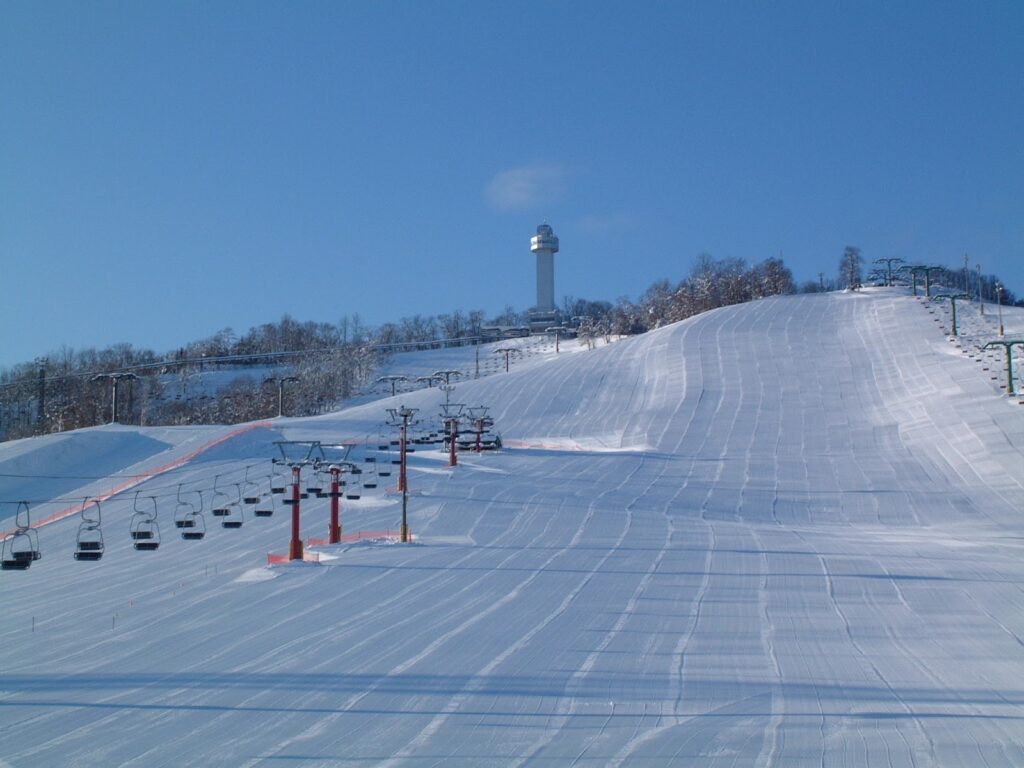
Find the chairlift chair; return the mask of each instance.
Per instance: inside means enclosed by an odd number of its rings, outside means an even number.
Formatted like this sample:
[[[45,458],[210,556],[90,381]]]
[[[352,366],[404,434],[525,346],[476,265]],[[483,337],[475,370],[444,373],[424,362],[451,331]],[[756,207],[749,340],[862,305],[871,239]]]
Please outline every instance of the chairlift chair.
[[[139,494],[137,491],[133,505],[134,513],[130,521],[130,535],[133,540],[135,549],[141,551],[152,551],[158,549],[160,542],[160,532],[157,520],[158,511],[155,497],[148,497],[152,503],[153,508],[152,512],[139,506]]]
[[[34,552],[32,540],[27,531],[19,529],[4,542],[2,558],[0,562],[0,567],[4,570],[27,570],[34,560]]]
[[[274,512],[273,499],[272,495],[273,491],[271,487],[271,490],[261,496],[259,503],[254,511],[254,515],[257,517],[271,517]]]
[[[0,557],[0,567],[4,570],[27,570],[31,563],[42,558],[38,541],[38,533],[31,525],[31,513],[27,502],[23,501],[18,504],[15,516],[16,531],[4,542],[2,553]]]
[[[205,537],[206,529],[204,517],[201,512],[194,511],[191,519],[192,525],[182,531],[181,536],[183,540],[201,540]]]
[[[360,497],[360,484],[359,480],[353,480],[346,487],[345,494],[345,498],[349,500],[358,500]],[[351,473],[354,474],[357,472],[358,468],[352,468]]]
[[[211,514],[215,517],[228,517],[231,513],[230,506],[233,502],[230,496],[225,492],[218,488],[219,476],[215,476],[213,494],[213,498],[211,504],[212,509]]]
[[[195,508],[193,504],[185,500],[181,496],[181,484],[179,484],[177,489],[176,504],[174,515],[174,521],[175,527],[181,529],[195,527],[194,516]]]
[[[81,514],[82,519],[80,523],[76,537],[76,549],[73,555],[75,560],[90,561],[97,561],[102,558],[105,550],[104,542],[100,526],[101,520],[101,513],[99,501],[94,502],[93,514],[87,509],[88,497],[83,502]]]
[[[246,466],[243,482],[244,489],[243,502],[248,505],[255,505],[259,503],[261,498],[258,484],[254,481],[249,479],[249,471],[250,467]]]
[[[240,484],[236,484],[236,499],[228,506],[229,516],[222,520],[222,527],[226,529],[237,529],[242,527],[244,520],[244,514],[242,504],[242,497]]]
[[[271,494],[282,494],[285,492],[286,482],[285,475],[277,470],[278,464],[276,460],[272,460],[272,466],[270,480],[270,490]]]

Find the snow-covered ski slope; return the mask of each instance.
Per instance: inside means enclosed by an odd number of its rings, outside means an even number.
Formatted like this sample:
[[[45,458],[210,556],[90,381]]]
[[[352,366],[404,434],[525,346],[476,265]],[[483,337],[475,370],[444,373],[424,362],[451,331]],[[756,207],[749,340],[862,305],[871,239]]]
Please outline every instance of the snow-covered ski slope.
[[[490,405],[507,447],[501,454],[465,455],[453,471],[435,450],[411,454],[410,546],[368,540],[321,550],[321,563],[265,568],[265,555],[285,551],[289,521],[281,503],[269,520],[248,517],[240,530],[222,530],[207,508],[205,540],[182,542],[171,522],[177,484],[210,490],[215,473],[235,484],[247,465],[264,474],[273,439],[378,442],[383,407],[399,403],[434,413],[441,393],[424,391],[313,419],[278,420],[204,449],[231,429],[149,431],[116,427],[0,446],[4,498],[63,499],[112,487],[187,455],[191,459],[137,486],[158,498],[164,541],[156,552],[134,552],[128,534],[132,491],[102,505],[107,552],[98,564],[73,561],[74,518],[41,529],[42,559],[25,572],[0,572],[0,758],[11,765],[256,766],[412,765],[1020,766],[1024,760],[1024,408],[999,390],[1001,366],[966,354],[944,334],[947,309],[883,289],[774,299],[719,310],[584,354],[568,355],[458,386],[455,400]],[[345,533],[395,528],[401,516],[398,496],[378,490],[342,504]],[[326,534],[327,500],[303,504],[304,535]],[[968,332],[994,335],[993,319],[968,319]],[[37,507],[42,515],[68,505],[59,501]]]

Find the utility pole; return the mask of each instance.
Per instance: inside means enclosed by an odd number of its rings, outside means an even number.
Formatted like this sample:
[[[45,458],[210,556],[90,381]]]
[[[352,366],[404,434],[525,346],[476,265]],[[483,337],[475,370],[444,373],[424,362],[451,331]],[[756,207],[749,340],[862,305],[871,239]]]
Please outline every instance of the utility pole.
[[[982,283],[981,266],[980,263],[976,264],[978,288],[978,298],[980,311],[980,315],[984,317],[984,305],[982,291]]]
[[[46,430],[46,418],[45,414],[46,408],[46,372],[45,367],[46,359],[39,360],[38,380],[37,384],[38,388],[37,434],[44,434]]]
[[[1004,348],[1006,354],[1007,394],[1015,396],[1013,369],[1012,348],[1015,344],[1024,346],[1024,339],[1016,339],[1014,340],[1002,340],[989,342],[981,348],[986,349],[995,348],[1000,346]]]
[[[885,263],[887,266],[887,276],[886,285],[890,287],[893,285],[893,271],[892,267],[893,263],[902,263],[903,259],[895,257],[890,258],[883,258],[875,259],[873,263]]]
[[[958,294],[937,294],[931,299],[936,300],[949,298],[951,305],[951,312],[952,318],[951,335],[955,338],[958,334],[957,327],[956,300],[971,300],[971,295],[964,293]]]
[[[388,409],[391,424],[400,426],[400,458],[399,489],[402,493],[402,520],[400,534],[400,539],[403,544],[408,542],[407,506],[408,502],[407,465],[407,455],[406,448],[408,424],[418,409],[411,409],[404,406]]]
[[[965,253],[964,256],[964,260],[963,277],[964,281],[963,292],[966,293],[970,293],[969,282],[969,255]]]
[[[820,291],[823,292],[825,291],[824,276],[823,272],[819,271],[818,276],[819,274],[819,283]]]
[[[1003,288],[1002,284],[997,282],[995,288],[997,295],[999,326],[999,337],[1004,338],[1004,329],[1001,309],[1002,305],[1001,301],[1002,299]]]

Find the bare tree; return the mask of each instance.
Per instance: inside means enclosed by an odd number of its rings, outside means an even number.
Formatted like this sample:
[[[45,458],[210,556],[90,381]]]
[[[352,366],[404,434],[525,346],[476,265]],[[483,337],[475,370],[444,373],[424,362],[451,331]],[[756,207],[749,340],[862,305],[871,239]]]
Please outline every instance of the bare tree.
[[[856,290],[860,288],[862,283],[862,259],[860,249],[854,246],[846,246],[839,264],[839,281],[841,286],[852,290]]]

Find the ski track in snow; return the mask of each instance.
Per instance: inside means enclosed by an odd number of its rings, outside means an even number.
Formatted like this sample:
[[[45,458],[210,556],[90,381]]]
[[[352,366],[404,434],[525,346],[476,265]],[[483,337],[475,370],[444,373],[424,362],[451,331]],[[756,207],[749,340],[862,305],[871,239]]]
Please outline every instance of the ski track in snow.
[[[102,505],[107,552],[99,564],[73,562],[74,518],[40,530],[43,558],[25,573],[0,573],[0,761],[11,766],[112,764],[130,766],[388,765],[1018,766],[1024,755],[1024,409],[997,390],[999,357],[972,359],[944,336],[949,311],[891,290],[783,297],[717,310],[639,337],[556,357],[549,349],[512,370],[458,384],[459,402],[488,404],[507,445],[503,453],[473,455],[451,470],[439,450],[411,454],[409,517],[417,545],[342,547],[323,565],[263,570],[266,553],[285,550],[288,511],[225,532],[207,512],[207,539],[183,543],[173,525],[173,500],[160,499],[163,545],[154,553],[133,552],[127,533],[131,495]],[[0,471],[34,477],[4,479],[5,494],[41,498],[49,488],[40,473],[89,476],[154,461],[155,439],[182,451],[216,433],[118,427],[0,445]],[[433,413],[440,394],[431,389],[311,419],[275,419],[272,432],[287,439],[337,439],[378,434],[384,407],[401,403]],[[143,496],[179,482],[205,484],[264,458],[269,438],[257,434],[139,486]],[[383,491],[393,477],[357,503],[341,502],[344,531],[397,529],[400,499]],[[303,534],[325,535],[328,503],[313,499],[303,505]],[[993,320],[966,313],[961,322],[969,339],[993,335]],[[52,485],[50,499],[114,483],[68,480]],[[1024,313],[1007,308],[1008,322],[1024,326]]]

